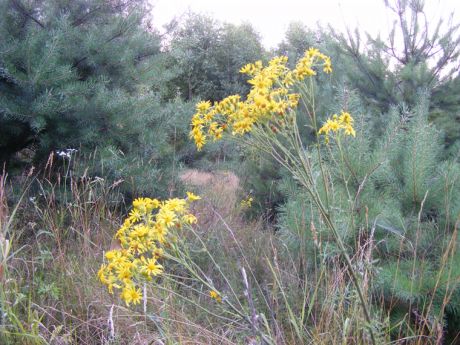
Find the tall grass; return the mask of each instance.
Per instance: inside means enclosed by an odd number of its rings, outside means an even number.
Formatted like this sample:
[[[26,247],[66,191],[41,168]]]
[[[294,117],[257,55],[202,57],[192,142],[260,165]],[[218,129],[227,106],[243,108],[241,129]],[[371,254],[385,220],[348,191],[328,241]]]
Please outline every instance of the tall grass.
[[[375,224],[367,224],[356,240],[356,250],[350,258],[369,304],[373,322],[370,326],[362,311],[359,297],[339,253],[332,248],[329,236],[324,232],[318,219],[306,223],[302,212],[294,212],[289,216],[307,236],[298,238],[299,251],[294,250],[284,233],[260,220],[252,221],[246,219],[239,199],[247,197],[229,173],[217,173],[205,184],[187,186],[203,196],[193,210],[199,221],[197,226],[184,233],[179,253],[170,259],[170,269],[164,277],[144,286],[146,298],[140,306],[128,309],[117,297],[109,294],[95,277],[105,251],[116,245],[111,239],[127,210],[119,190],[121,182],[107,183],[104,179],[75,173],[87,163],[74,158],[73,167],[50,165],[40,174],[11,179],[4,172],[0,179],[1,267],[0,305],[2,311],[0,338],[2,344],[297,344],[369,344],[368,328],[372,326],[379,344],[447,344],[444,326],[445,308],[458,287],[457,229],[444,248],[440,266],[434,274],[417,266],[417,246],[413,247],[412,255],[407,256],[406,239],[400,238],[401,256],[395,262],[393,269],[382,270],[376,260]],[[435,290],[425,292],[430,295],[423,309],[409,308],[410,312],[394,320],[394,309],[403,298],[394,295],[395,287],[378,286],[379,275],[393,274],[395,283],[402,284],[400,267],[410,265],[417,279],[407,280],[409,291],[425,291],[418,285],[427,279],[434,281]],[[209,294],[211,287],[220,293],[222,303],[212,299]],[[443,308],[434,308],[434,299],[444,300]],[[422,237],[423,227],[420,222],[416,230]]]

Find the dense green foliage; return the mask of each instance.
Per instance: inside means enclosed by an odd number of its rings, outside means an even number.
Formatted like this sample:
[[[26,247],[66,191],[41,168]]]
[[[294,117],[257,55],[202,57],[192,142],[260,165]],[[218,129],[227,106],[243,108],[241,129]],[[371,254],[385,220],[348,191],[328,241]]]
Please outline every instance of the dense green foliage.
[[[146,102],[146,98],[151,98],[146,83],[153,78],[152,69],[160,52],[160,42],[157,36],[141,29],[143,19],[142,10],[135,1],[104,2],[100,1],[34,2],[2,1],[0,61],[2,72],[1,112],[2,116],[1,151],[1,160],[10,159],[13,154],[32,145],[37,160],[45,159],[51,150],[70,148],[92,149],[102,145],[115,145],[126,151],[129,145],[136,145],[140,127],[151,112],[154,101]]]
[[[261,58],[264,54],[259,36],[249,24],[236,25],[230,24],[220,24],[213,19],[204,15],[190,14],[181,25],[176,28],[172,34],[170,49],[172,65],[177,65],[180,71],[172,84],[182,96],[189,100],[197,97],[205,99],[216,100],[223,98],[228,94],[234,94],[247,91],[243,76],[238,74],[238,70],[244,65]]]

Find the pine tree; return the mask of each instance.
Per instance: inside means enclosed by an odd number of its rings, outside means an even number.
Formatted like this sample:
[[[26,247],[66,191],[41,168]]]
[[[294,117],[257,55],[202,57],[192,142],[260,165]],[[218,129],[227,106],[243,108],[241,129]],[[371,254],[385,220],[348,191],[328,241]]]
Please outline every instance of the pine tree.
[[[250,24],[232,25],[234,24],[221,23],[205,15],[190,13],[186,19],[173,32],[170,46],[170,50],[172,58],[171,65],[178,65],[181,71],[171,86],[176,87],[185,99],[190,100],[196,97],[209,100],[218,100],[231,93],[247,91],[247,87],[244,78],[239,73],[239,69],[245,64],[263,58],[263,50],[259,36]]]
[[[452,95],[460,93],[460,85],[458,81],[458,69],[460,62],[460,24],[452,23],[452,17],[446,22],[441,19],[435,22],[427,21],[430,14],[425,12],[423,0],[386,0],[385,3],[394,20],[394,24],[388,38],[374,37],[367,35],[365,40],[357,29],[354,33],[348,31],[346,35],[333,32],[337,40],[337,47],[342,53],[340,59],[351,59],[345,71],[351,88],[359,91],[368,106],[380,113],[387,113],[391,106],[404,103],[410,107],[416,105],[419,92],[427,91],[431,94],[430,117],[446,133],[445,144],[450,146],[460,139],[458,112],[460,101]]]
[[[139,97],[144,98],[141,92],[148,87],[156,61],[160,55],[160,39],[146,24],[146,2],[131,0],[105,1],[101,0],[51,1],[2,0],[0,4],[0,102],[0,161],[10,161],[14,154],[25,148],[31,148],[35,153],[34,159],[37,163],[52,150],[68,148],[77,148],[91,149],[101,145],[113,145],[126,151],[137,145],[138,130],[143,124],[137,120],[148,115],[151,105],[146,102],[139,102]]]

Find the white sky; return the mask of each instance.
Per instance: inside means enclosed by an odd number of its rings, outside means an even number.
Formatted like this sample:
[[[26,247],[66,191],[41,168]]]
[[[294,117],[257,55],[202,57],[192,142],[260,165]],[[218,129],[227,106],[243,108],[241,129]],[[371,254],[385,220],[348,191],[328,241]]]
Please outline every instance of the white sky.
[[[153,18],[154,24],[158,29],[175,17],[179,17],[189,10],[200,13],[207,14],[220,21],[238,24],[245,21],[250,22],[261,35],[264,44],[267,48],[274,47],[281,42],[289,23],[295,21],[303,22],[308,26],[315,27],[316,22],[324,25],[331,24],[341,31],[347,26],[353,28],[357,27],[374,35],[381,31],[383,39],[393,21],[384,5],[383,0],[248,0],[150,0],[153,5]],[[441,17],[447,17],[450,12],[455,11],[455,22],[460,22],[460,0],[425,0],[429,21]]]

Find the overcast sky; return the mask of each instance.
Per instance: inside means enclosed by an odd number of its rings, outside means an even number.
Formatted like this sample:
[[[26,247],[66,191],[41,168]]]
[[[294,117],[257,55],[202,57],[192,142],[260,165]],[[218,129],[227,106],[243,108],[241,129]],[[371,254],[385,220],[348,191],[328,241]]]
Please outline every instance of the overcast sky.
[[[237,24],[245,21],[250,22],[261,35],[264,45],[268,48],[276,46],[282,40],[287,27],[290,22],[297,21],[303,22],[308,26],[314,27],[317,22],[324,25],[331,24],[341,31],[347,26],[353,28],[358,27],[374,35],[381,31],[382,36],[386,35],[393,20],[384,6],[383,0],[244,0],[150,0],[154,7],[153,12],[155,27],[161,27],[175,17],[179,17],[189,10],[210,15],[218,20]],[[460,11],[460,0],[425,0],[429,21],[441,17],[446,17],[450,12],[455,11],[455,19],[458,23]]]

